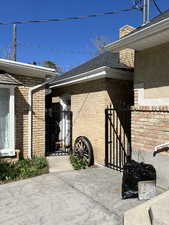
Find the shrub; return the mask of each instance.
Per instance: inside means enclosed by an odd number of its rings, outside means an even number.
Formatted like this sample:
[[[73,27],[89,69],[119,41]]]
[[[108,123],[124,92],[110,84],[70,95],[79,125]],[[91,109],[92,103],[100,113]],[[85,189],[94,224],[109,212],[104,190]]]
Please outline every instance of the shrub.
[[[48,173],[48,167],[46,159],[43,157],[35,157],[31,160],[27,159],[23,159],[16,162],[0,162],[0,182],[3,183],[9,181],[23,179],[30,177],[36,176],[44,173]]]
[[[47,163],[46,158],[42,157],[34,157],[32,163],[33,161],[34,166],[38,169],[41,169],[48,166]]]
[[[86,169],[88,167],[87,162],[85,159],[78,157],[80,156],[75,155],[71,155],[70,157],[70,161],[74,169],[77,170],[82,169]]]

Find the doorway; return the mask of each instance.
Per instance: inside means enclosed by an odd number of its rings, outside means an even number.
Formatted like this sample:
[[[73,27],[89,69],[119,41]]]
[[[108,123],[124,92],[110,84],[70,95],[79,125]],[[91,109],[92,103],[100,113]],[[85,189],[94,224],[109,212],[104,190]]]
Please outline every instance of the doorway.
[[[49,120],[48,133],[48,141],[49,145],[48,150],[48,155],[67,155],[71,149],[72,145],[72,119],[71,104],[71,96],[67,95],[66,95],[59,97],[57,102],[53,103],[52,102],[51,112],[51,116]]]

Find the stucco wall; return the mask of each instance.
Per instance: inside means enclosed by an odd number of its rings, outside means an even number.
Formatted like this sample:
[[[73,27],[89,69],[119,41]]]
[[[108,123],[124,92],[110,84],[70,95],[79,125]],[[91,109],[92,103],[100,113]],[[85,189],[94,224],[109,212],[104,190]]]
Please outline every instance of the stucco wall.
[[[67,93],[71,95],[71,110],[73,113],[73,143],[77,136],[84,136],[88,137],[92,144],[93,145],[95,161],[104,165],[105,157],[105,108],[113,102],[117,104],[120,100],[125,102],[125,100],[129,102],[131,100],[130,96],[132,95],[132,86],[131,82],[125,81],[120,81],[109,79],[99,79],[101,80],[92,81],[84,83],[73,85],[67,87],[56,89],[53,94],[57,97]]]
[[[169,141],[169,100],[168,102],[169,94],[169,43],[159,46],[138,52],[136,52],[135,67],[134,83],[135,87],[134,94],[134,106],[132,109],[131,127],[132,141],[133,158],[137,160],[143,161],[154,165],[157,171],[157,184],[168,188],[169,183],[168,180],[168,174],[164,171],[166,171],[166,166],[169,161],[169,153],[167,152],[159,154],[154,158],[153,153],[155,146],[161,144],[165,143]],[[144,86],[144,96],[142,96],[140,91]],[[140,97],[143,99],[142,103],[140,103]],[[142,85],[144,81],[144,85]],[[141,88],[140,90],[139,85]]]
[[[135,83],[142,82],[144,82],[144,97],[147,98],[169,98],[169,43],[162,45],[145,50],[144,51],[136,52],[135,69]]]

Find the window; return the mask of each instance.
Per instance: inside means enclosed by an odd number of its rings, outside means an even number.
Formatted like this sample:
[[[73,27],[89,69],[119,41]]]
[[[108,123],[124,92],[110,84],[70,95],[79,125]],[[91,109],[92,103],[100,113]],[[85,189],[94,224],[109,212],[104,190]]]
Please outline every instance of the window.
[[[14,87],[4,85],[0,85],[0,156],[14,156],[15,154],[15,144],[14,125],[14,120],[15,116],[14,109]]]

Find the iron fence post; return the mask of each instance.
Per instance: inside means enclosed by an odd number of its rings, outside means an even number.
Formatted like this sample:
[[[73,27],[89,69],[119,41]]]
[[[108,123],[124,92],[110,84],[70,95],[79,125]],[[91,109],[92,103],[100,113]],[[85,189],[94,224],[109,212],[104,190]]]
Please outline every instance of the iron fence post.
[[[105,166],[108,166],[108,109],[105,109]]]

